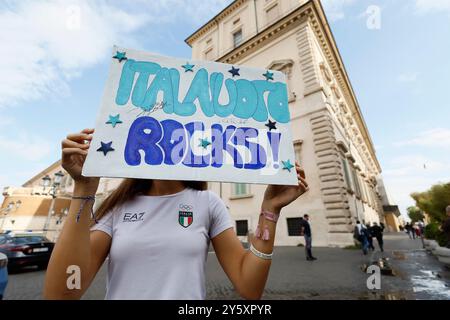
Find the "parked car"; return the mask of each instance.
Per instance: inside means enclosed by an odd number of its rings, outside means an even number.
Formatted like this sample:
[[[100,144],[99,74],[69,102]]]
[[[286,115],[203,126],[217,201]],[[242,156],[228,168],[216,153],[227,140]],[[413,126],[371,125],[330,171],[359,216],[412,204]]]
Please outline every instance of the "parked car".
[[[6,255],[8,259],[8,269],[9,271],[18,269],[27,266],[37,266],[41,269],[45,269],[47,267],[54,245],[54,243],[50,241],[42,235],[30,233],[25,233],[21,234],[17,233],[9,233],[0,235],[0,252]]]
[[[0,253],[0,300],[4,299],[3,298],[4,292],[6,288],[8,281],[8,270],[7,272],[8,259],[6,255],[2,253]]]

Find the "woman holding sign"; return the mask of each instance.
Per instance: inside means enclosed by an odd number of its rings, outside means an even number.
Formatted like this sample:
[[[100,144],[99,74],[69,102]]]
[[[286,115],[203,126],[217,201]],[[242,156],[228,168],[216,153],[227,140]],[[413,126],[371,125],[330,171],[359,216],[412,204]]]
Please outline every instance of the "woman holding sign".
[[[218,260],[239,294],[245,299],[259,299],[263,292],[270,268],[274,243],[276,225],[281,209],[309,190],[303,171],[296,163],[298,186],[268,186],[261,207],[259,225],[248,251],[243,248],[233,229],[233,225],[226,207],[219,197],[207,190],[205,182],[124,179],[117,189],[101,204],[95,214],[91,212],[99,182],[99,178],[88,178],[80,175],[94,130],[86,129],[80,133],[68,135],[62,143],[62,165],[75,181],[73,196],[66,222],[55,247],[47,271],[44,294],[47,299],[79,299],[88,288],[105,259],[109,256],[108,271],[107,299],[205,299],[205,268],[209,243],[212,241]],[[74,271],[78,271],[80,278],[78,282],[67,280]]]

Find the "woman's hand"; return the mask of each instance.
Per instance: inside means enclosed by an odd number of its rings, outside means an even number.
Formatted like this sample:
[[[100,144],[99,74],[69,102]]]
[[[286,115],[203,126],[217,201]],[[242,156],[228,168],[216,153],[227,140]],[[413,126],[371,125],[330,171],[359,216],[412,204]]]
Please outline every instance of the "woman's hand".
[[[270,211],[275,213],[279,213],[281,209],[295,200],[304,193],[309,190],[308,184],[305,179],[305,172],[300,167],[297,161],[295,166],[297,174],[298,182],[298,186],[269,185],[266,189],[262,206],[262,209]]]
[[[62,142],[62,167],[66,170],[76,183],[97,188],[99,180],[99,178],[85,177],[81,176],[82,168],[86,158],[94,130],[95,129],[85,129],[79,133],[69,134]]]

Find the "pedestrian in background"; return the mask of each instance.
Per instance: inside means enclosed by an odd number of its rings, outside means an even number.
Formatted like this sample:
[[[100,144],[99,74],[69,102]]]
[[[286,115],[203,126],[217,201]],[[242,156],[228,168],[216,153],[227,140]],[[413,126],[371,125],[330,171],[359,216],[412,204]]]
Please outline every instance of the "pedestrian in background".
[[[446,212],[447,216],[446,220],[444,221],[441,227],[442,231],[443,231],[447,238],[447,243],[446,247],[449,248],[450,248],[450,206],[449,204],[446,208]]]
[[[375,222],[374,221],[373,225],[370,230],[372,235],[376,238],[381,252],[384,252],[383,239],[383,232],[384,228],[380,226]]]
[[[362,247],[363,254],[366,255],[368,252],[369,243],[368,242],[368,233],[366,227],[358,220],[356,225],[354,229],[354,238],[360,242]]]
[[[367,231],[368,247],[370,250],[374,251],[375,249],[373,245],[373,235],[372,235],[370,223],[367,223],[366,226]]]
[[[413,227],[408,221],[406,225],[405,226],[405,228],[406,232],[410,238],[411,239],[415,239],[415,235]]]
[[[423,237],[424,233],[424,228],[425,226],[423,221],[421,219],[418,223],[418,229],[419,227],[421,237]]]
[[[312,236],[311,229],[309,221],[309,215],[307,214],[306,213],[301,221],[302,234],[303,233],[305,240],[305,244],[306,260],[311,261],[318,260],[312,254]]]

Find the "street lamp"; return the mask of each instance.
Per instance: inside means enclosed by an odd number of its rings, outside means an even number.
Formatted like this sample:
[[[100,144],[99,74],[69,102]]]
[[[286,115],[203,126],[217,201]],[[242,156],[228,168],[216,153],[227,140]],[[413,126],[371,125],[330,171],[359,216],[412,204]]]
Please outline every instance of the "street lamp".
[[[63,171],[59,171],[55,173],[54,184],[55,186],[59,186],[61,183],[61,181],[64,175],[62,172]]]
[[[48,229],[52,213],[54,210],[55,199],[57,198],[57,193],[61,183],[62,177],[65,175],[61,172],[63,171],[59,171],[54,174],[54,176],[53,183],[49,192],[49,193],[52,197],[52,199],[48,212],[47,218],[44,225],[44,231],[48,231]],[[44,188],[44,192],[46,187],[49,187],[51,182],[51,178],[47,175],[42,178]]]

